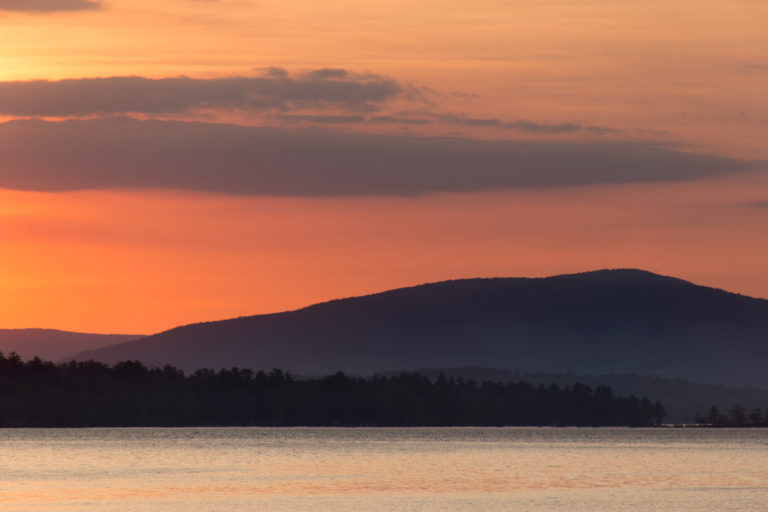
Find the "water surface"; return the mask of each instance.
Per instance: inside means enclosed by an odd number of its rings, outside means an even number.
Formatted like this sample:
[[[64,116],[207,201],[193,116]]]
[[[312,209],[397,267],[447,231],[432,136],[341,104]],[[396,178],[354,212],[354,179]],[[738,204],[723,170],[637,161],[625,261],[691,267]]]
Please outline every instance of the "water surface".
[[[765,511],[768,500],[768,430],[532,428],[293,429],[275,428],[181,429],[0,429],[0,509],[4,511],[82,511],[214,512],[232,510],[349,512],[370,511],[590,511]]]

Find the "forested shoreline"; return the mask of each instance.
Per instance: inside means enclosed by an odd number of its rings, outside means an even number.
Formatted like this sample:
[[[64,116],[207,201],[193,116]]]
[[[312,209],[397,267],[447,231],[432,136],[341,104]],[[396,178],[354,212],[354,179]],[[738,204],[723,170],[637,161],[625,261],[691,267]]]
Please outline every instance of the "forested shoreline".
[[[0,356],[0,427],[274,426],[651,426],[660,424],[665,414],[664,407],[645,398],[614,396],[609,387],[592,388],[578,384],[571,387],[535,386],[522,382],[505,384],[439,377],[433,380],[417,373],[361,378],[339,373],[321,378],[297,379],[278,369],[268,372],[234,368],[220,371],[200,370],[188,375],[173,367],[149,368],[136,361],[125,361],[112,366],[92,361],[55,364],[36,359],[25,362],[15,354]]]
[[[768,407],[766,410],[765,416],[763,416],[762,410],[758,408],[754,408],[750,411],[745,410],[741,405],[735,404],[732,408],[727,411],[727,414],[721,413],[717,406],[713,406],[705,416],[700,416],[696,418],[696,424],[703,427],[724,428],[751,428],[768,427]]]

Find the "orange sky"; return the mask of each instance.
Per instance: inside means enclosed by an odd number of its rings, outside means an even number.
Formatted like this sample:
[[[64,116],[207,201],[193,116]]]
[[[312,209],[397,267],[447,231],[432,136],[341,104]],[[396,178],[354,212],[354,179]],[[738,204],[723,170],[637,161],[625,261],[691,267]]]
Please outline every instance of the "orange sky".
[[[78,12],[6,12],[0,0],[0,83],[135,75],[148,78],[187,76],[206,86],[212,78],[261,76],[265,67],[281,67],[297,80],[314,69],[344,68],[356,82],[366,76],[391,78],[403,92],[356,107],[341,100],[295,101],[284,107],[230,107],[220,101],[171,113],[118,109],[82,115],[16,114],[0,100],[0,122],[24,116],[58,120],[112,115],[238,124],[320,132],[386,133],[405,137],[450,135],[457,138],[607,144],[627,142],[746,161],[768,159],[768,51],[768,3],[750,1],[490,1],[281,1],[107,0],[101,9]],[[480,276],[537,276],[608,267],[638,267],[752,295],[768,298],[768,205],[768,167],[759,163],[755,171],[661,181],[634,176],[629,183],[565,186],[557,182],[535,188],[494,185],[468,190],[352,193],[223,194],[194,187],[155,188],[150,181],[116,187],[78,183],[67,191],[49,191],[21,175],[37,168],[6,156],[46,154],[52,150],[40,141],[21,139],[22,149],[0,147],[0,226],[0,328],[44,327],[103,332],[154,332],[184,323],[300,307],[313,302],[435,280]],[[317,116],[358,116],[361,121],[328,124]],[[408,123],[373,122],[375,116],[408,118]],[[46,176],[70,172],[47,161]],[[116,89],[107,94],[129,99],[132,91]],[[93,172],[113,172],[100,160]]]

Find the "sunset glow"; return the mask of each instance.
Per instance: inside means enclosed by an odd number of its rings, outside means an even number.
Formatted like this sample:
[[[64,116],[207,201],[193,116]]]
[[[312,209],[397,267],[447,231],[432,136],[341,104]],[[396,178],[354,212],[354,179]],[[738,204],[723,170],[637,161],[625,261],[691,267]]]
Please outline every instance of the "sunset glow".
[[[306,2],[106,0],[79,11],[40,7],[32,13],[0,0],[0,328],[51,327],[76,331],[150,333],[187,323],[293,309],[321,301],[439,280],[484,276],[541,276],[602,268],[637,267],[757,297],[768,297],[768,57],[768,3],[749,1],[432,1]]]

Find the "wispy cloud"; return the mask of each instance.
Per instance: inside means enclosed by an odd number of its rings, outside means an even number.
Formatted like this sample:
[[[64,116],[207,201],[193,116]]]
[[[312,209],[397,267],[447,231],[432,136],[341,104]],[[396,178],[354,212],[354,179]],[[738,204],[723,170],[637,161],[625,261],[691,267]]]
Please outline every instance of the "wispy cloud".
[[[358,123],[396,124],[409,125],[443,124],[460,126],[469,128],[488,127],[534,134],[547,134],[551,135],[568,134],[579,132],[587,132],[598,135],[623,133],[621,130],[607,127],[594,126],[577,123],[545,123],[526,120],[520,120],[508,122],[497,118],[479,118],[449,113],[421,112],[412,113],[406,112],[401,115],[379,115],[367,117],[359,116],[334,116],[300,115],[293,114],[276,116],[278,119],[296,122],[300,121],[318,124]]]
[[[327,115],[305,114],[281,114],[275,117],[279,120],[290,123],[305,122],[321,124],[331,124],[362,123],[367,120],[365,117],[358,115]]]
[[[384,115],[380,115],[378,116],[373,116],[367,120],[373,123],[392,124],[415,125],[420,125],[431,124],[433,121],[429,119]]]
[[[584,143],[489,141],[461,138],[376,135],[171,121],[137,121],[126,117],[56,122],[20,120],[0,124],[0,188],[36,190],[65,190],[131,187],[140,188],[170,188],[250,195],[414,195],[437,191],[472,191],[503,187],[555,187],[594,184],[688,180],[749,169],[751,164],[731,158],[686,153],[647,144],[610,142]]]
[[[0,0],[0,11],[39,12],[55,12],[68,11],[91,10],[100,9],[102,6],[101,2],[96,0]]]
[[[549,134],[564,133],[571,133],[582,130],[583,128],[580,124],[572,123],[545,124],[527,120],[520,120],[504,124],[505,128],[533,133],[545,133]]]
[[[498,118],[478,118],[461,115],[451,114],[436,114],[435,117],[442,122],[452,124],[471,127],[475,126],[496,127],[523,132],[539,134],[556,134],[573,133],[581,131],[587,131],[598,134],[615,133],[620,133],[621,130],[604,127],[592,126],[586,126],[579,123],[545,123],[528,120],[504,121]]]
[[[763,73],[768,72],[768,64],[745,64],[741,66],[741,70],[747,73]]]

